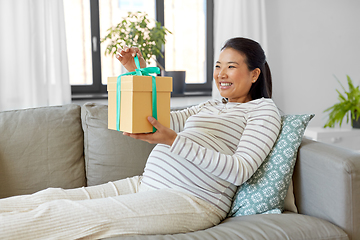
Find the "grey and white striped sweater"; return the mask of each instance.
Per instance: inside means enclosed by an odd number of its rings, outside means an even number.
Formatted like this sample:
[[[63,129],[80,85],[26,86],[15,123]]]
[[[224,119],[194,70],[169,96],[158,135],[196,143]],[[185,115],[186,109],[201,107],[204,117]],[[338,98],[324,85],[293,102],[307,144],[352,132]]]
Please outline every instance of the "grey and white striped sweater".
[[[219,101],[209,101],[181,111],[171,112],[171,128],[179,134],[171,147],[160,143],[154,148],[147,161],[143,176],[142,183],[151,188],[159,189],[168,188],[184,191],[207,201],[219,208],[225,217],[230,208],[237,187],[250,178],[266,157],[275,143],[281,127],[280,115],[274,102],[270,99],[263,98],[244,103],[234,103],[230,102],[225,104]]]

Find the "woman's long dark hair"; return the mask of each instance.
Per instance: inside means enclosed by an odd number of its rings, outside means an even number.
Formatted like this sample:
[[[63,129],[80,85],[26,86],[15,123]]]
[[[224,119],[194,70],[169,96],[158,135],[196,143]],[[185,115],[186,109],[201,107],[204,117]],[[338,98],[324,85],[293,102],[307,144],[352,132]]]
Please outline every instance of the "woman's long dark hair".
[[[261,72],[256,82],[252,84],[249,93],[252,100],[264,97],[265,98],[272,98],[272,83],[271,72],[269,67],[267,63],[265,54],[262,48],[259,43],[250,39],[238,37],[236,38],[232,38],[228,40],[224,45],[221,50],[223,50],[227,48],[231,48],[238,51],[245,57],[245,61],[250,71],[255,70],[253,69],[259,68]]]

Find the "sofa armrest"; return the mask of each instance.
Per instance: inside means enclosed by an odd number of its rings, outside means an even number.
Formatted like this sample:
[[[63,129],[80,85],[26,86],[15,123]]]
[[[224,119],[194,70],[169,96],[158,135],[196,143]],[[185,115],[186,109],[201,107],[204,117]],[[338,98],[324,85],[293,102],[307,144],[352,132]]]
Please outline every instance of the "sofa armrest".
[[[360,240],[360,153],[331,145],[310,140],[304,138],[298,153],[298,157],[293,176],[295,201],[300,213],[317,217],[327,220],[344,229],[351,239],[355,239]]]

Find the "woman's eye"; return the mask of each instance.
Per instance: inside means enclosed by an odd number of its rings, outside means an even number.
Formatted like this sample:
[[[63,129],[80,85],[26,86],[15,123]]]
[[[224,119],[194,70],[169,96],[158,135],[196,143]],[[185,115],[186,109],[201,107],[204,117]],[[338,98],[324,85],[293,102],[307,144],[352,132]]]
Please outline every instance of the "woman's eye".
[[[235,68],[235,66],[229,66],[229,68]]]
[[[220,68],[220,66],[218,65],[216,65],[215,68]]]

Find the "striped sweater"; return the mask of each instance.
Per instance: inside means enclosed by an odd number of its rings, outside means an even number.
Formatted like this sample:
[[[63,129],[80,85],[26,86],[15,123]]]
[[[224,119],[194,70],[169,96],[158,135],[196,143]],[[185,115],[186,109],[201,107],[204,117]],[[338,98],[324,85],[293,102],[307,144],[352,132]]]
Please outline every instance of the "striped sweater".
[[[171,146],[158,144],[149,155],[143,175],[142,183],[153,189],[171,188],[189,193],[213,204],[218,207],[225,217],[230,208],[237,187],[251,177],[264,160],[272,148],[279,133],[281,124],[278,109],[271,99],[262,98],[245,103],[236,103],[230,102],[225,104],[219,101],[209,101],[181,111],[171,112],[171,128],[179,134]]]

